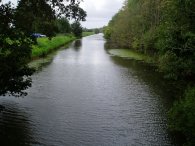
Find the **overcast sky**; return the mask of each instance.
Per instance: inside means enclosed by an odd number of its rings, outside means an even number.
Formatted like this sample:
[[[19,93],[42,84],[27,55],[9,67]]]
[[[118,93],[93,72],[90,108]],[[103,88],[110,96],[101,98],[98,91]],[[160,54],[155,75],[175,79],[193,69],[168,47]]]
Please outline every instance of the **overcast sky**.
[[[125,0],[82,0],[85,1],[81,3],[81,7],[86,11],[87,11],[87,20],[86,22],[82,22],[83,27],[92,28],[103,27],[101,26],[107,25],[109,21],[112,17],[113,15],[117,13],[122,6]],[[17,2],[17,0],[11,0],[12,3],[16,4]],[[5,1],[10,1],[8,0],[2,0]]]
[[[101,27],[105,25],[107,25],[108,21],[112,18],[113,15],[117,13],[122,6],[124,2],[124,0],[84,0],[84,1],[81,5],[82,8],[86,11],[87,11],[87,21],[82,23],[83,26],[88,28],[92,28]]]

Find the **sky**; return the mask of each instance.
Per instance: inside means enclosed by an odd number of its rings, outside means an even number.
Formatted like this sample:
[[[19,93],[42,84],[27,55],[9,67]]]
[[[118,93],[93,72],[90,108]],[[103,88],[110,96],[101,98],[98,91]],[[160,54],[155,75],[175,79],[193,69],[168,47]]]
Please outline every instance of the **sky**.
[[[81,3],[81,7],[86,11],[88,16],[87,16],[86,20],[88,21],[82,23],[83,27],[91,28],[95,28],[102,27],[108,24],[109,20],[111,20],[112,16],[113,16],[121,9],[124,2],[124,0],[83,0],[85,1]]]
[[[112,16],[118,12],[122,7],[123,4],[125,0],[83,0],[83,1],[80,6],[87,12],[87,17],[85,22],[82,22],[82,26],[88,28],[97,28],[102,27],[108,24],[109,20],[111,20]],[[17,0],[10,0],[12,3],[16,4],[17,2]],[[8,0],[3,0],[3,2],[10,1]]]

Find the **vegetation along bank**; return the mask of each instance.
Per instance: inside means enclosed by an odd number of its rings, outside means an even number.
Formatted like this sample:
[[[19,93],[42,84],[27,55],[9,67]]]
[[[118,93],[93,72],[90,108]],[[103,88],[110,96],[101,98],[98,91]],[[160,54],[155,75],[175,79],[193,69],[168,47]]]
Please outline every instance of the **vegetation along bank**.
[[[49,39],[48,37],[37,38],[37,44],[35,45],[33,45],[32,53],[32,57],[33,59],[41,57],[45,57],[46,55],[59,48],[60,47],[61,47],[68,44],[73,41],[77,39],[77,37],[72,34],[68,34],[62,35],[64,34],[61,34],[57,35],[58,36],[51,38],[53,39]],[[95,33],[93,32],[82,32],[82,37],[86,37],[87,36],[92,35]]]
[[[111,54],[124,57],[128,57],[148,62],[145,56],[149,56],[152,60],[157,66],[159,71],[164,73],[165,78],[172,80],[184,80],[188,82],[188,86],[183,88],[185,94],[175,99],[177,99],[168,113],[169,121],[169,130],[182,136],[185,140],[185,145],[195,145],[195,80],[195,17],[195,13],[194,9],[195,5],[195,1],[183,0],[184,1],[176,0],[126,0],[123,7],[121,9],[112,19],[109,23],[107,27],[104,28],[104,35],[108,43],[114,44],[115,48],[125,48],[128,50],[108,50]]]
[[[33,45],[32,54],[32,58],[44,57],[45,56],[49,53],[50,53],[56,49],[67,44],[76,39],[77,38],[71,35],[66,36],[60,35],[55,37],[50,40],[46,37],[40,38],[37,39],[37,43],[38,43],[37,45]]]

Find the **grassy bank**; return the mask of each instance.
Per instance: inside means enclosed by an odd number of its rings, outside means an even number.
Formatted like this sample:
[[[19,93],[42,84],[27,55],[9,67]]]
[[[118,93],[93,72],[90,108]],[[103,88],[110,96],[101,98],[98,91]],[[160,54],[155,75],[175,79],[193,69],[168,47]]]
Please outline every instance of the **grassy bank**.
[[[39,38],[37,39],[38,45],[34,45],[33,47],[32,54],[32,58],[44,57],[45,56],[54,50],[62,46],[67,44],[76,39],[76,38],[70,35],[68,36],[58,35],[60,36],[57,36],[53,38],[52,39],[52,40],[47,39],[49,38]]]
[[[129,49],[111,49],[107,51],[112,55],[117,56],[124,58],[135,59],[133,60],[143,61],[147,63],[154,63],[154,59],[150,57],[147,55],[142,54],[131,50]]]
[[[49,40],[46,36],[46,38],[38,38],[37,40],[38,44],[33,46],[32,54],[32,58],[37,58],[46,56],[48,54],[54,50],[55,50],[60,47],[65,45],[76,39],[77,38],[71,35],[64,36],[63,34],[59,34],[55,37],[51,39],[53,40]],[[93,32],[83,32],[82,35],[82,37],[86,37],[87,36],[92,35],[95,33]]]

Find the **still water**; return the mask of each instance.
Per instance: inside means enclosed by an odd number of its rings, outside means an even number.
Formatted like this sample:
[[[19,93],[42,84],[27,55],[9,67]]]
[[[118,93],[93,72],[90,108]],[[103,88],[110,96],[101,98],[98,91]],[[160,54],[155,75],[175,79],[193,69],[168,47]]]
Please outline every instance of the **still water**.
[[[0,114],[0,146],[82,146],[132,146],[147,145],[166,146],[173,145],[172,141],[168,133],[167,128],[166,112],[171,101],[169,99],[173,94],[170,88],[168,88],[169,84],[165,81],[155,72],[153,67],[150,67],[141,62],[119,58],[109,55],[104,48],[105,41],[101,33],[78,40],[72,43],[69,48],[58,51],[51,61],[32,76],[33,82],[32,86],[28,91],[28,96],[23,98],[7,97],[0,97],[0,102],[5,108]]]

